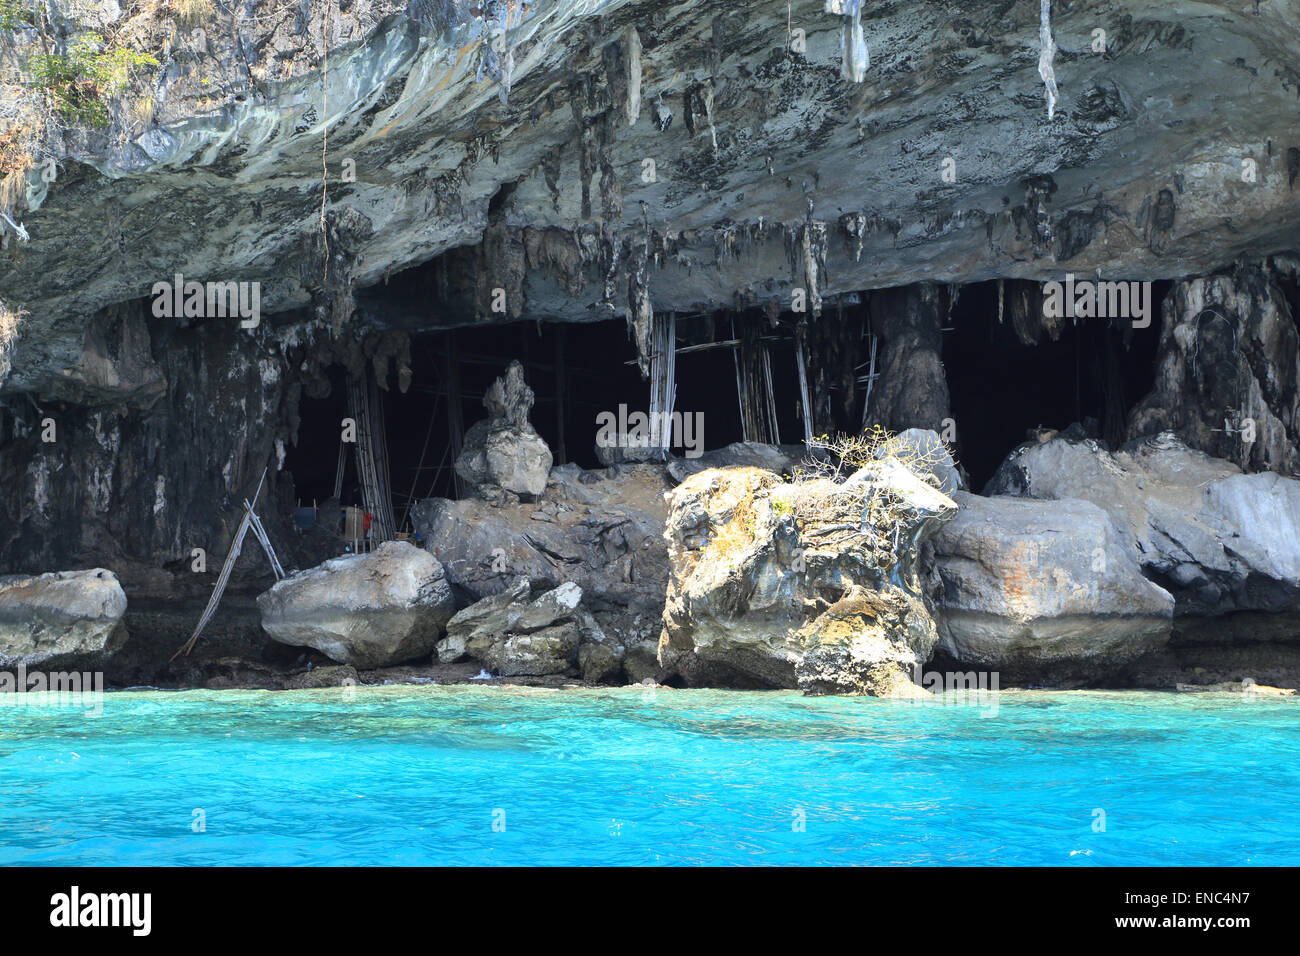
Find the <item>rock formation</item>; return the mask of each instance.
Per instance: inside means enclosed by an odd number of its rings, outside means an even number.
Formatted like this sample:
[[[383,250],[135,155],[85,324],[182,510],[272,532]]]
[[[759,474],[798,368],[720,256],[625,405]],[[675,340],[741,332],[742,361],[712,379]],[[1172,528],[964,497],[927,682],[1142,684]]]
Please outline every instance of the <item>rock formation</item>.
[[[534,392],[525,384],[523,369],[519,362],[513,361],[503,376],[495,381],[482,401],[490,417],[475,423],[466,433],[463,448],[455,464],[457,473],[482,497],[491,497],[496,489],[501,489],[527,501],[535,500],[545,489],[553,459],[551,451],[530,423],[528,417],[534,402]]]
[[[1244,475],[1234,464],[1191,449],[1174,436],[1165,434],[1131,443],[1113,454],[1092,441],[1073,441],[1062,438],[1021,447],[1009,457],[990,484],[990,492],[1056,501],[1065,498],[1085,499],[1108,513],[1130,556],[1144,574],[1170,592],[1175,600],[1175,630],[1181,634],[1212,630],[1220,641],[1265,639],[1271,634],[1300,642],[1300,482],[1270,473]]]
[[[880,696],[914,693],[910,670],[927,660],[936,640],[934,625],[917,592],[914,564],[917,548],[955,511],[952,501],[891,457],[859,469],[841,483],[825,477],[789,484],[771,472],[741,467],[705,471],[691,476],[671,494],[667,532],[671,572],[659,657],[665,668],[689,684],[719,686],[800,687],[809,693],[865,693]]]
[[[662,534],[668,511],[663,495],[671,486],[661,465],[620,466],[608,471],[587,471],[570,465],[554,467],[541,503],[487,505],[481,500],[426,499],[413,508],[412,521],[431,551],[446,569],[447,577],[465,605],[503,592],[523,577],[538,593],[572,582],[582,590],[584,605],[595,615],[603,631],[620,643],[641,649],[633,655],[640,663],[639,676],[653,676],[668,574],[668,558]]]
[[[1255,267],[1218,275],[1177,282],[1165,302],[1155,387],[1130,417],[1129,437],[1146,438],[1165,431],[1176,433],[1191,446],[1249,470],[1267,470],[1300,475],[1300,332],[1275,272]]]
[[[10,575],[0,577],[0,666],[24,665],[83,669],[102,668],[106,661],[127,640],[123,620],[127,605],[127,599],[116,577],[104,568],[84,571],[55,572],[38,575]]]
[[[602,682],[614,679],[620,672],[624,647],[607,639],[590,613],[580,606],[584,592],[576,584],[566,583],[532,598],[528,580],[522,577],[509,588],[477,602],[457,613],[447,625],[447,635],[437,646],[437,659],[446,664],[469,658],[479,662],[490,672],[501,677],[536,676],[580,672],[585,679]]]
[[[1061,499],[1050,502],[999,497],[982,498],[959,491],[955,496],[959,512],[933,539],[933,582],[930,589],[943,655],[960,666],[998,672],[1002,685],[1082,686],[1107,681],[1139,657],[1169,640],[1174,601],[1167,591],[1143,578],[1136,560],[1104,510],[1084,500]]]
[[[861,530],[831,547],[787,518],[802,502],[777,480],[803,466],[804,449],[758,445],[885,426],[915,451],[919,432],[937,431],[961,456],[933,470],[944,495],[982,483],[1028,427],[1105,437],[1109,446],[1031,449],[1008,461],[990,489],[1031,502],[965,498],[968,523],[997,510],[1020,515],[1001,537],[973,535],[939,558],[954,616],[990,615],[979,639],[949,625],[943,652],[1025,664],[1026,679],[1084,681],[1091,651],[1101,680],[1145,638],[1121,635],[1127,601],[1142,634],[1160,602],[1125,562],[1175,600],[1166,679],[1211,642],[1253,657],[1207,663],[1217,681],[1239,681],[1262,662],[1282,681],[1295,639],[1294,480],[1300,469],[1300,268],[1295,241],[1297,0],[1203,5],[1174,17],[1137,0],[1046,5],[1029,0],[935,4],[692,1],[666,8],[650,0],[384,0],[183,14],[175,3],[124,5],[49,0],[0,30],[0,574],[108,567],[129,599],[129,642],[109,657],[121,682],[288,684],[324,661],[264,639],[250,602],[273,578],[256,551],[235,567],[222,626],[197,658],[166,664],[202,609],[242,509],[266,474],[259,509],[286,566],[313,567],[339,550],[327,532],[297,533],[289,514],[312,499],[347,505],[331,481],[350,398],[361,385],[394,447],[415,443],[393,502],[447,568],[433,609],[406,586],[372,607],[352,572],[376,555],[298,576],[271,593],[317,593],[321,610],[264,602],[304,644],[375,662],[430,655],[444,616],[529,578],[531,596],[572,583],[622,661],[608,667],[599,640],[546,654],[603,677],[887,692],[936,640],[911,573],[922,534],[901,528],[898,545]],[[649,369],[660,404],[710,415],[705,457],[597,469],[572,413],[644,406]],[[1109,571],[1030,577],[1034,614],[1020,622],[1005,592],[1022,542],[1056,555],[1056,506],[1075,526],[1103,539]],[[1159,328],[1131,315],[1065,317],[1046,308],[1043,289],[1071,275],[1155,283]],[[75,109],[28,68],[35,57],[65,52],[94,33],[97,53],[132,58],[125,85]],[[1082,607],[1077,594],[1098,595],[1099,645],[1042,644]],[[407,392],[444,402],[426,414],[448,437],[424,459]],[[972,410],[971,391],[995,392],[1018,375],[1025,406]],[[719,501],[749,497],[757,537],[746,540]],[[518,359],[498,382],[460,389],[461,372]],[[859,495],[906,478],[883,465],[857,477]],[[591,366],[631,370],[636,384],[590,385]],[[487,419],[464,429],[465,401],[486,387]],[[486,331],[501,342],[466,358],[452,344]],[[614,326],[621,339],[572,352],[587,332]],[[740,563],[729,582],[714,559],[718,537]],[[1118,558],[1104,523],[1065,498],[1099,507],[1126,553]],[[1012,648],[1012,632],[1039,644],[1040,657]],[[537,345],[520,344],[507,329],[535,326]],[[542,331],[571,331],[569,356]],[[1007,341],[1024,351],[1013,365],[997,354]],[[1163,431],[1211,459],[1173,450]],[[817,559],[795,572],[793,548]]]
[[[372,553],[340,557],[280,581],[258,599],[264,630],[279,643],[315,648],[336,662],[369,669],[428,657],[454,610],[454,599],[441,565],[431,554],[403,542],[385,542]]]

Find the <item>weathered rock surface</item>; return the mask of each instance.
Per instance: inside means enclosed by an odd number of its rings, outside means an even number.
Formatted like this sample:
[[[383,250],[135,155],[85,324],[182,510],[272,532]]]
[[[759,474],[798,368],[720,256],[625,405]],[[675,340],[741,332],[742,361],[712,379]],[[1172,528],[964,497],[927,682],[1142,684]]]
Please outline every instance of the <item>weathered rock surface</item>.
[[[662,534],[668,511],[663,495],[670,487],[662,465],[646,464],[585,472],[573,464],[554,468],[542,500],[535,504],[513,503],[490,505],[481,500],[426,499],[413,506],[411,520],[443,567],[464,604],[503,592],[524,576],[538,593],[572,581],[582,589],[584,603],[611,638],[627,645],[658,640],[668,575],[667,553]]]
[[[1146,438],[1167,431],[1176,433],[1191,446],[1249,471],[1267,470],[1300,475],[1300,326],[1279,280],[1296,268],[1294,260],[1279,261],[1281,269],[1243,266],[1231,273],[1178,281],[1165,301],[1154,389],[1130,415],[1129,438]]]
[[[1189,638],[1209,627],[1215,640],[1287,638],[1300,639],[1300,482],[1270,472],[1245,475],[1233,464],[1191,449],[1170,434],[1132,443],[1113,454],[1095,442],[1060,439],[1020,447],[1005,461],[989,485],[992,492],[1043,499],[1082,498],[1107,511],[1141,571],[1168,590],[1177,601],[1178,633]]]
[[[571,581],[532,598],[528,580],[522,577],[507,590],[483,599],[457,613],[448,623],[446,637],[437,644],[437,657],[440,663],[454,663],[468,657],[481,663],[491,673],[498,676],[538,676],[579,671],[585,679],[600,682],[614,681],[620,672],[623,647],[607,639],[592,616],[581,605],[583,590]]]
[[[941,652],[960,664],[998,672],[1003,685],[1023,683],[1078,687],[1114,676],[1128,664],[1169,640],[1174,601],[1166,591],[1146,579],[1104,510],[1086,501],[1065,499],[1046,502],[1003,497],[985,498],[958,492],[955,497],[960,510],[932,539],[932,570],[929,594],[934,605]]]
[[[384,542],[372,553],[337,558],[282,580],[258,598],[263,627],[270,636],[281,643],[315,648],[336,662],[366,669],[407,662],[429,655],[454,611],[454,597],[441,565],[430,553],[403,542]]]
[[[455,463],[457,473],[479,494],[490,496],[494,488],[502,489],[527,501],[535,500],[545,489],[553,459],[550,449],[531,424],[528,417],[534,403],[534,393],[525,382],[522,364],[513,360],[504,375],[493,383],[483,400],[490,417],[475,423],[466,432],[463,448]]]
[[[929,283],[921,283],[901,289],[894,289],[870,298],[872,326],[882,341],[877,369],[881,377],[877,387],[871,392],[866,424],[879,426],[896,433],[918,430],[940,430],[949,414],[949,391],[942,359],[942,326],[953,299],[952,290]]]
[[[38,575],[10,575],[0,577],[0,666],[25,665],[57,665],[90,668],[102,665],[126,640],[123,618],[127,608],[127,599],[116,577],[104,568],[81,571],[54,572]]]
[[[350,665],[316,667],[293,676],[286,681],[285,690],[317,689],[358,685],[359,677],[356,668]]]
[[[1143,278],[1211,272],[1243,253],[1291,245],[1293,160],[1285,135],[1294,109],[1295,3],[1209,4],[1187,16],[1159,12],[1141,0],[1114,0],[1103,10],[1057,2],[1052,11],[1060,101],[1048,119],[1039,72],[1038,2],[864,5],[872,52],[861,84],[843,76],[840,20],[818,4],[699,2],[674,6],[670,18],[651,0],[554,0],[526,5],[358,0],[345,8],[310,6],[294,17],[208,21],[201,45],[175,27],[170,8],[99,6],[83,23],[157,55],[165,67],[137,82],[104,130],[75,129],[42,145],[61,167],[52,184],[33,166],[23,220],[29,236],[13,266],[0,274],[0,300],[31,313],[19,338],[9,387],[54,393],[82,353],[87,317],[112,304],[140,297],[174,271],[260,281],[268,313],[310,308],[328,316],[346,299],[393,321],[462,323],[460,307],[431,316],[422,295],[400,316],[370,295],[389,276],[460,247],[492,265],[458,283],[473,294],[504,288],[509,317],[603,316],[622,295],[644,245],[655,308],[685,311],[748,299],[787,301],[795,284],[824,296],[927,279],[945,283],[1008,276],[1058,279],[1062,263],[1077,272]],[[18,85],[17,65],[42,42],[36,29],[18,26],[5,81]],[[333,163],[320,230],[321,140],[327,123]],[[130,105],[149,93],[155,106],[146,120]],[[1105,52],[1092,52],[1093,30],[1105,22]],[[355,177],[339,181],[341,160],[355,160]],[[657,159],[657,176],[641,177],[643,158]],[[1243,156],[1257,165],[1252,182],[1242,179]],[[52,14],[62,22],[73,6],[59,1]]]
[[[801,687],[809,693],[864,693],[882,696],[898,694],[910,683],[910,670],[928,658],[936,639],[932,620],[915,593],[914,550],[953,513],[954,503],[890,458],[865,467],[841,484],[824,477],[793,484],[758,468],[708,470],[687,478],[672,494],[667,531],[671,571],[659,656],[664,668],[689,684],[718,686]]]

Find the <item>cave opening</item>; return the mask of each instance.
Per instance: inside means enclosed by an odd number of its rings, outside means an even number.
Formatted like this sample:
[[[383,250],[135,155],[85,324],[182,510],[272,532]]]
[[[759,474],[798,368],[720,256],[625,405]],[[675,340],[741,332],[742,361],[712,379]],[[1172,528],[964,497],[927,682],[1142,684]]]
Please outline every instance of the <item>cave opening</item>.
[[[398,531],[407,531],[408,504],[427,497],[464,497],[454,471],[455,449],[469,427],[487,416],[482,400],[487,390],[514,359],[520,362],[536,398],[529,420],[550,448],[556,465],[571,462],[585,469],[604,467],[596,454],[597,416],[604,412],[646,410],[649,387],[640,372],[625,320],[581,323],[517,322],[414,333],[411,337],[411,382],[404,394],[393,383],[379,394],[394,515]],[[686,414],[703,413],[702,449],[712,449],[743,439],[732,350],[724,346],[729,320],[711,315],[683,319],[679,325],[675,409]],[[343,420],[348,417],[347,372],[338,364],[328,370],[330,389],[324,397],[305,394],[300,401],[298,443],[286,449],[285,469],[292,474],[296,498],[304,507],[327,501],[335,494]],[[777,393],[787,399],[797,394],[792,347],[774,341],[771,361]],[[350,445],[343,459],[342,506],[362,506],[362,492]],[[781,434],[788,442],[798,434],[797,404],[788,400],[781,403]],[[717,348],[689,348],[709,342],[723,343]]]
[[[1062,430],[1078,422],[1091,437],[1105,440],[1113,447],[1123,442],[1129,412],[1153,388],[1163,300],[1172,288],[1172,281],[1153,281],[1151,323],[1143,329],[1132,328],[1126,321],[1097,318],[1066,319],[1057,339],[1040,330],[1033,345],[1025,344],[1011,315],[1012,281],[1006,281],[1004,307],[1000,322],[998,281],[964,285],[943,332],[943,355],[953,417],[956,423],[958,457],[969,474],[972,490],[982,489],[1006,455],[1036,429]]]

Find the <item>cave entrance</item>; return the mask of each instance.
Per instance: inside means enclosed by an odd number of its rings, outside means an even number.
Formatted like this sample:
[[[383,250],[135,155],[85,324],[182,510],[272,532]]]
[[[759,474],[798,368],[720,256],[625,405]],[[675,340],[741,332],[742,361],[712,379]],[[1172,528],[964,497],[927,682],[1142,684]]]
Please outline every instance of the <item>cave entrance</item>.
[[[1039,334],[1037,344],[1028,346],[1017,333],[1009,306],[1014,291],[1030,295],[1033,308],[1039,308],[1038,284],[1005,281],[1003,313],[1000,322],[998,281],[964,285],[943,334],[943,358],[949,387],[951,412],[956,423],[958,456],[970,476],[972,489],[982,489],[1003,459],[1037,427],[1061,430],[1078,421],[1091,436],[1107,440],[1113,447],[1123,441],[1129,412],[1152,389],[1161,324],[1160,306],[1173,284],[1169,281],[1152,282],[1152,322],[1146,329],[1133,329],[1121,321],[1098,318],[1065,319],[1059,338],[1054,341],[1045,333]]]
[[[466,494],[454,471],[455,458],[467,428],[486,416],[482,396],[514,359],[520,362],[536,400],[529,419],[553,452],[555,464],[574,463],[587,470],[602,467],[595,450],[599,415],[646,411],[650,384],[642,378],[626,322],[620,319],[587,323],[516,322],[418,333],[411,336],[411,382],[404,394],[394,386],[378,392],[378,406],[383,425],[387,477],[397,532],[409,532],[408,504],[427,497],[459,498]],[[702,416],[701,449],[714,449],[742,439],[735,360],[725,338],[731,327],[726,316],[682,317],[677,324],[676,411]],[[298,443],[287,450],[284,468],[292,474],[296,496],[303,507],[323,503],[333,498],[339,471],[342,421],[349,416],[347,372],[338,364],[329,370],[329,393],[317,396],[305,393],[299,405]],[[797,409],[793,345],[774,340],[769,344],[774,393],[787,398],[776,404],[780,436],[788,441],[801,435]],[[362,507],[363,495],[351,444],[343,457],[340,505]]]

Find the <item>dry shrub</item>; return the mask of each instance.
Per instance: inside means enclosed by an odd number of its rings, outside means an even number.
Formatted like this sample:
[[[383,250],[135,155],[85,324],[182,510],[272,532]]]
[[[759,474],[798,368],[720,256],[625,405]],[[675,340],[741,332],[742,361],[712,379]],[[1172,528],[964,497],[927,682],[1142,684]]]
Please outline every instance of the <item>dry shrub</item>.
[[[215,10],[214,0],[170,0],[169,5],[179,24],[185,28],[195,27],[211,18]]]
[[[26,172],[33,163],[33,158],[25,143],[28,129],[22,126],[14,125],[0,132],[0,209],[14,210],[22,198],[25,190]]]
[[[795,515],[804,534],[834,544],[853,535],[866,533],[892,550],[898,547],[899,528],[911,518],[909,506],[884,483],[867,482],[846,488],[844,482],[859,469],[885,458],[893,458],[918,479],[937,489],[942,483],[935,466],[946,464],[950,451],[941,439],[923,449],[899,440],[896,435],[877,425],[861,435],[822,436],[813,440],[810,447],[818,453],[793,478],[800,491],[793,499]]]
[[[9,357],[22,319],[27,313],[22,311],[11,309],[0,301],[0,381],[8,374],[10,367]]]

